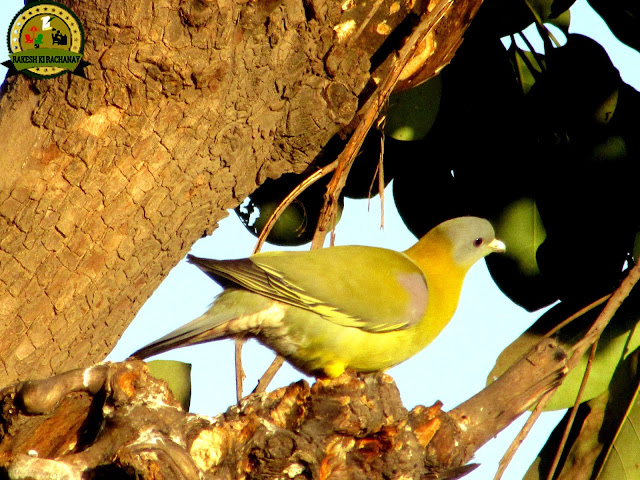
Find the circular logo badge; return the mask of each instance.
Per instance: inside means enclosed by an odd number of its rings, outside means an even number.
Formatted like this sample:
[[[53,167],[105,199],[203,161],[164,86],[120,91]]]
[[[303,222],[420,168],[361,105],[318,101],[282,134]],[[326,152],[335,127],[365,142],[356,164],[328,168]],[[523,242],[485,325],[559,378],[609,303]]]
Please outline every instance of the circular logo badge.
[[[11,59],[13,73],[23,73],[36,78],[52,78],[70,72],[83,76],[82,68],[87,64],[81,60],[84,47],[84,34],[82,26],[79,20],[72,10],[65,6],[51,1],[43,0],[36,2],[30,3],[17,13],[10,25],[8,35],[9,55]]]

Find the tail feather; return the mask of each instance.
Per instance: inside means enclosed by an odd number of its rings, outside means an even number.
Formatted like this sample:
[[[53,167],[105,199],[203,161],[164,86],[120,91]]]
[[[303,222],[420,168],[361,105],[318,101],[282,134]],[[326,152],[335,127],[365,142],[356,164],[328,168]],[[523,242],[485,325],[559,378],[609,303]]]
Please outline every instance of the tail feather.
[[[223,323],[212,322],[211,314],[208,312],[203,315],[157,340],[134,352],[131,357],[139,359],[144,359],[176,348],[228,338],[231,334],[228,327],[228,322],[226,318]]]
[[[273,301],[254,293],[238,288],[231,288],[223,291],[216,299],[208,311],[199,317],[133,353],[131,357],[139,359],[144,359],[167,351],[176,348],[203,343],[236,336],[254,333],[260,329],[263,319],[268,317],[269,307],[273,306]],[[283,315],[280,311],[275,315]],[[266,315],[261,314],[266,311]]]

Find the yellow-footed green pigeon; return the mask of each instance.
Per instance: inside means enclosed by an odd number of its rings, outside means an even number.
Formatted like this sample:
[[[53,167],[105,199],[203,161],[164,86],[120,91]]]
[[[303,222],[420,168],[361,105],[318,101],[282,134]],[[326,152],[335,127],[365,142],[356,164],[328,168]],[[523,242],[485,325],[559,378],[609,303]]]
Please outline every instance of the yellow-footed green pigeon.
[[[407,251],[399,252],[382,248],[359,246],[341,246],[309,251],[267,252],[236,260],[213,260],[189,256],[188,260],[225,288],[203,315],[137,351],[131,356],[145,358],[179,347],[233,337],[253,337],[285,358],[302,372],[316,376],[337,377],[347,369],[363,372],[381,371],[400,363],[419,352],[435,338],[451,319],[456,309],[465,275],[473,264],[490,253],[504,250],[504,244],[495,238],[494,230],[487,220],[475,217],[460,217],[445,221],[431,230]]]

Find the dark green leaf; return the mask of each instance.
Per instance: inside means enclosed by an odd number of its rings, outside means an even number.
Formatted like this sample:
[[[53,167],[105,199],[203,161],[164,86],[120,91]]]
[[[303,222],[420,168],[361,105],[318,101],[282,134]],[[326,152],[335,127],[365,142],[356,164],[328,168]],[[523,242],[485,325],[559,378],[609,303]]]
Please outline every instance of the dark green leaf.
[[[397,140],[407,141],[420,140],[424,138],[434,124],[439,108],[442,89],[441,77],[437,76],[416,87],[402,92],[392,94],[389,99],[389,106],[386,115],[384,130],[386,134]]]
[[[640,375],[638,371],[638,360],[640,356],[640,351],[635,351],[619,368],[611,383],[610,396],[605,422],[598,436],[605,442],[606,447],[602,454],[599,464],[603,465],[597,478],[601,480],[612,480],[616,479],[634,480],[640,478],[640,462],[638,461],[640,449],[640,407],[638,395],[638,390],[640,386]]]

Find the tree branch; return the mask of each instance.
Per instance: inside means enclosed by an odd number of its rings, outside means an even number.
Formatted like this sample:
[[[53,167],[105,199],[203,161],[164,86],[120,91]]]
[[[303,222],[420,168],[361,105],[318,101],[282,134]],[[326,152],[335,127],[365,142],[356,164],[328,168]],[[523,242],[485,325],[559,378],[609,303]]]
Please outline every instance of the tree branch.
[[[144,362],[130,361],[76,370],[48,379],[17,384],[0,391],[3,433],[0,443],[0,465],[9,471],[37,477],[44,471],[70,471],[80,475],[105,469],[133,472],[142,478],[154,478],[158,471],[175,478],[234,478],[241,473],[265,479],[269,472],[296,472],[317,478],[330,473],[348,478],[359,476],[382,478],[386,475],[438,475],[452,477],[468,471],[467,463],[478,448],[516,418],[546,392],[560,382],[566,370],[566,354],[551,340],[545,339],[541,344],[488,387],[450,412],[442,412],[440,403],[428,408],[418,406],[409,412],[403,407],[393,380],[386,374],[345,375],[333,380],[319,380],[311,387],[302,381],[266,394],[253,394],[214,419],[182,412],[165,383],[148,376]],[[49,444],[54,437],[57,445]]]

